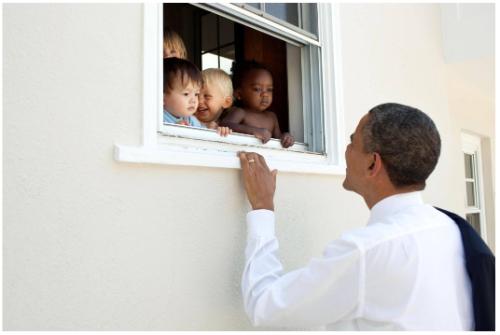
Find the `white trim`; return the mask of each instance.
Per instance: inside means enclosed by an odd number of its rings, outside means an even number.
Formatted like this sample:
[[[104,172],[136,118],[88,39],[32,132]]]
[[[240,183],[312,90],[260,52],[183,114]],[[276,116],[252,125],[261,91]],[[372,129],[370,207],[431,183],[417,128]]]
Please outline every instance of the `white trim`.
[[[149,147],[136,147],[119,145],[115,145],[114,156],[117,161],[139,163],[146,163],[170,165],[211,167],[220,168],[232,168],[237,169],[241,168],[239,160],[237,156],[237,150],[233,151],[224,150],[224,146],[219,150],[203,148],[203,149],[189,145],[189,140],[183,140],[175,144],[171,143],[165,145],[161,145]],[[296,153],[292,156],[286,154],[281,150],[275,150],[271,153],[269,149],[259,148],[251,148],[251,151],[256,152],[264,156],[269,167],[284,172],[338,175],[342,176],[345,175],[345,169],[341,167],[330,165],[324,156],[307,153]],[[310,157],[304,156],[314,156],[311,163]],[[242,150],[249,148],[240,148]]]
[[[251,135],[238,133],[232,134],[226,137],[222,137],[215,132],[217,131],[210,129],[196,128],[183,125],[169,124],[165,124],[160,127],[159,133],[164,135],[176,137],[180,137],[217,142],[239,145],[254,146],[283,150],[280,141],[277,139],[270,139],[268,143],[263,144],[259,139]],[[305,152],[307,149],[307,145],[303,143],[295,143],[293,146],[288,148],[287,151],[292,151]]]
[[[114,156],[117,161],[143,163],[231,168],[240,169],[240,164],[237,155],[237,151],[253,151],[264,155],[270,168],[288,172],[340,175],[345,175],[345,169],[342,158],[344,135],[343,111],[340,70],[341,66],[339,45],[331,46],[340,37],[338,22],[332,22],[332,12],[338,18],[338,5],[320,4],[318,16],[319,28],[326,42],[321,42],[326,49],[322,53],[323,72],[324,92],[334,92],[334,94],[322,94],[328,98],[322,99],[323,111],[330,111],[324,115],[325,119],[326,155],[306,151],[306,145],[298,143],[287,149],[282,149],[278,140],[271,139],[266,145],[262,145],[258,139],[244,135],[230,135],[226,141],[212,130],[191,129],[180,126],[164,126],[161,118],[162,104],[162,71],[163,7],[163,3],[144,3],[144,52],[143,117],[143,141],[141,146],[128,146],[115,144]],[[192,139],[195,132],[200,139]],[[186,139],[186,129],[191,135]],[[332,33],[332,24],[336,31]],[[170,135],[161,135],[162,131]],[[333,60],[328,55],[334,54]],[[336,111],[334,118],[331,111]]]
[[[222,12],[218,12],[217,14],[245,25],[251,25],[251,27],[268,34],[270,32],[261,30],[261,27],[266,27],[270,28],[279,35],[279,38],[284,39],[293,44],[299,43],[315,45],[316,46],[321,46],[321,43],[316,40],[278,23],[255,13],[247,9],[228,3],[207,3],[205,4],[195,4],[198,6],[209,9],[222,9]],[[231,12],[231,15],[226,14]]]
[[[143,145],[148,147],[156,144],[156,136],[157,126],[162,120],[158,119],[162,116],[157,111],[162,111],[163,101],[161,90],[157,88],[162,86],[163,52],[162,48],[163,44],[163,26],[162,3],[152,3],[144,6],[144,28],[143,55],[144,59],[143,72]]]
[[[325,139],[326,151],[330,159],[331,164],[337,165],[345,168],[344,152],[346,146],[345,137],[344,109],[342,83],[343,81],[343,64],[341,54],[340,9],[339,3],[331,4],[318,3],[319,34],[323,43],[322,55],[323,77],[323,92],[334,92],[334,94],[323,94],[324,98],[325,124]],[[335,117],[334,119],[330,111],[334,111]]]
[[[473,175],[478,179],[473,179],[475,186],[478,203],[479,201],[478,207],[471,207],[467,205],[467,192],[465,189],[465,213],[470,214],[479,213],[480,219],[480,223],[481,235],[484,240],[487,241],[487,229],[484,197],[483,174],[481,147],[481,139],[479,136],[464,132],[461,133],[462,154],[469,154],[475,156],[475,161],[473,161]],[[465,170],[464,173],[464,181],[470,180],[469,178],[465,178]]]

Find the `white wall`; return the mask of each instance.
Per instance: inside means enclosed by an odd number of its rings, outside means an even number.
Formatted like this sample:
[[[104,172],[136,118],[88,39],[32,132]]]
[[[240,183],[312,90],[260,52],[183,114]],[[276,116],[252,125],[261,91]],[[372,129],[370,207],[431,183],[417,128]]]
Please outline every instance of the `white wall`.
[[[495,48],[495,3],[446,3],[440,5],[444,53],[444,57],[447,62],[456,62],[474,59],[494,56]]]
[[[243,310],[240,287],[245,237],[244,217],[248,208],[238,170],[117,163],[112,157],[113,143],[139,145],[141,140],[142,34],[142,6],[138,4],[116,5],[18,5],[8,4],[3,9],[4,32],[4,329],[9,330],[238,330],[251,329]],[[458,211],[462,208],[463,190],[460,173],[454,166],[462,165],[457,127],[450,109],[451,79],[453,72],[443,61],[439,5],[367,5],[341,5],[342,54],[344,60],[343,83],[347,136],[352,132],[361,116],[375,104],[392,101],[414,105],[432,116],[440,130],[443,142],[443,155],[424,195],[433,204]],[[347,229],[363,225],[369,214],[361,198],[342,189],[343,177],[281,173],[278,178],[276,200],[277,230],[281,245],[281,255],[287,270],[303,265],[310,257],[319,255],[326,243]]]
[[[454,136],[459,136],[460,132],[466,132],[480,137],[483,163],[483,183],[485,199],[485,209],[487,229],[487,240],[491,248],[495,249],[495,233],[494,188],[494,178],[495,120],[494,77],[495,62],[493,57],[485,57],[466,61],[449,63],[446,65],[448,85],[450,111],[453,116],[451,124],[454,130]],[[457,165],[457,169],[464,177],[464,164]],[[465,194],[465,183],[461,183],[462,194]],[[462,157],[461,153],[457,153],[457,159]],[[466,202],[463,197],[462,203]]]
[[[453,117],[451,121],[455,132],[454,136],[458,136],[459,132],[466,132],[480,137],[483,163],[483,190],[485,197],[485,203],[481,205],[485,210],[487,229],[488,234],[487,239],[490,246],[495,249],[495,238],[494,177],[494,161],[495,135],[494,130],[495,98],[495,60],[494,55],[495,45],[494,41],[495,7],[494,3],[464,3],[456,4],[440,4],[444,57],[446,64],[448,87],[449,109]],[[457,166],[463,176],[463,164]]]

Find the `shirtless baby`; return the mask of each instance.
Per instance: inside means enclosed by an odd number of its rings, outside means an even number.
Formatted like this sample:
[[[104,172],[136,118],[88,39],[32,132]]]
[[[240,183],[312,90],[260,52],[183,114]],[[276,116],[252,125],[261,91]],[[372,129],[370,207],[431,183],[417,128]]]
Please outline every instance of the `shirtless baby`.
[[[284,148],[288,148],[294,144],[294,137],[290,134],[281,132],[276,114],[268,109],[271,105],[273,98],[273,79],[270,71],[261,64],[254,61],[246,61],[240,64],[235,64],[233,70],[233,82],[234,92],[236,99],[236,106],[230,108],[226,117],[220,122],[219,126],[226,126],[237,132],[253,135],[258,138],[264,143],[268,142],[270,138],[276,138],[281,140],[281,144]]]

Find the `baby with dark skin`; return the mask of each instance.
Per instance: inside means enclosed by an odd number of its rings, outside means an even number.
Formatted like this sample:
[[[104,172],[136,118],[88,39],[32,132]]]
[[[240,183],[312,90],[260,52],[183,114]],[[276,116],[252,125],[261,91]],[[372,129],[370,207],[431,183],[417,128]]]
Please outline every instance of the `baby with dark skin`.
[[[273,99],[273,79],[271,73],[262,65],[254,61],[249,61],[236,66],[233,72],[233,80],[234,92],[238,105],[230,108],[226,117],[220,122],[220,126],[225,126],[230,128],[236,132],[254,135],[264,143],[268,142],[270,138],[280,139],[281,144],[284,148],[288,148],[294,144],[294,139],[292,135],[286,132],[281,132],[276,114],[269,110]]]

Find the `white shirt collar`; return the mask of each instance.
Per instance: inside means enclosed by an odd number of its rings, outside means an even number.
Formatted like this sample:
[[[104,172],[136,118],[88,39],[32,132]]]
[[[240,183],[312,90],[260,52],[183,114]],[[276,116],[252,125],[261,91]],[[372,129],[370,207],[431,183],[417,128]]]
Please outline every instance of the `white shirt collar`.
[[[403,209],[413,205],[423,204],[423,202],[420,191],[416,191],[417,192],[402,193],[390,196],[385,198],[381,200],[372,207],[368,221],[368,225],[372,224],[382,219]]]

